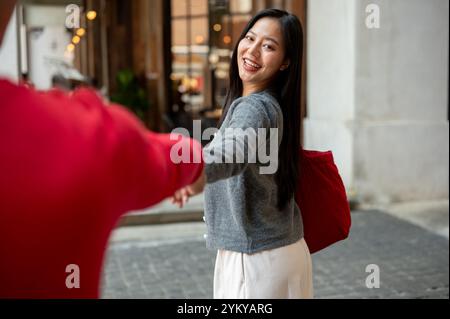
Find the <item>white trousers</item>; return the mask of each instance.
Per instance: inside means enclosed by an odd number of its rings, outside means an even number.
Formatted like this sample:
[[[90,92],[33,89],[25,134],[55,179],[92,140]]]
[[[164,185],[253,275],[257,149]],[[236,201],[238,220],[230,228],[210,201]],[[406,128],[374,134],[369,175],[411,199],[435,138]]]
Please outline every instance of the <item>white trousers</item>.
[[[214,299],[286,299],[313,298],[313,289],[312,266],[311,256],[306,243],[303,238],[293,244],[278,248],[263,251],[253,254],[248,254],[224,250],[218,250],[216,259],[214,275]]]

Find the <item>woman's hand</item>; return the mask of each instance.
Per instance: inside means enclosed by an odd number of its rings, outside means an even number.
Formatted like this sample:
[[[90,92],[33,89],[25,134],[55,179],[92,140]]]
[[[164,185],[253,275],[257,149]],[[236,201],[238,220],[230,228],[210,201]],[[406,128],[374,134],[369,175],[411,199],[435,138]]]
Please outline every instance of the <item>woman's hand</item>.
[[[188,202],[189,198],[189,197],[194,196],[202,192],[203,192],[206,182],[205,174],[204,169],[196,181],[192,184],[188,186],[184,187],[180,189],[175,192],[172,198],[172,203],[176,204],[177,205],[181,208]]]

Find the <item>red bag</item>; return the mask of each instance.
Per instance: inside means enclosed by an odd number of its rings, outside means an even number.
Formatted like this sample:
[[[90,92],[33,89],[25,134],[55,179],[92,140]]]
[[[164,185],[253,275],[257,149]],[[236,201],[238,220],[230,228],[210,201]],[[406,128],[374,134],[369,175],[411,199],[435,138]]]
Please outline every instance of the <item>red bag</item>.
[[[295,195],[295,199],[300,209],[303,219],[304,233],[304,237],[311,254],[348,237],[351,223],[350,209],[346,194],[345,188],[334,161],[333,156],[331,151],[324,152],[304,150],[300,150],[300,173],[297,191]]]

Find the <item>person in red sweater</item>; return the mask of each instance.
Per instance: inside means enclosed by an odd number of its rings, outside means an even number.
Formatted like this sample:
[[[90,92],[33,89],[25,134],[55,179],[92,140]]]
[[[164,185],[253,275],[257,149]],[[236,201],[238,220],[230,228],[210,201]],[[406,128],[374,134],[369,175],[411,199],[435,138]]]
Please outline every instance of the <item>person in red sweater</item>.
[[[170,157],[171,146],[178,143],[189,143],[191,157],[201,158],[202,149],[200,143],[178,135],[179,140],[171,140],[168,134],[156,134],[145,129],[137,119],[124,108],[114,105],[105,105],[93,90],[84,88],[68,94],[57,90],[41,92],[0,78],[0,298],[98,298],[104,254],[111,231],[116,226],[120,216],[128,211],[148,207],[172,195],[180,188],[202,178],[203,162],[174,164]],[[0,5],[0,44],[15,3],[10,0],[1,0]]]

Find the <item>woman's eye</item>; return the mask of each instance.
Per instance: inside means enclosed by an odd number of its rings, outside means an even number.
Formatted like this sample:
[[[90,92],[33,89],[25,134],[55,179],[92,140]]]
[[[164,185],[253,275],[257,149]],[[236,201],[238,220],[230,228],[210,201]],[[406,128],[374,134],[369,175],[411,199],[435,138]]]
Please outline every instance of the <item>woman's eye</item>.
[[[252,41],[253,40],[252,37],[248,36],[246,36],[246,39]]]
[[[269,50],[273,50],[273,47],[269,45],[264,45],[265,48]]]

